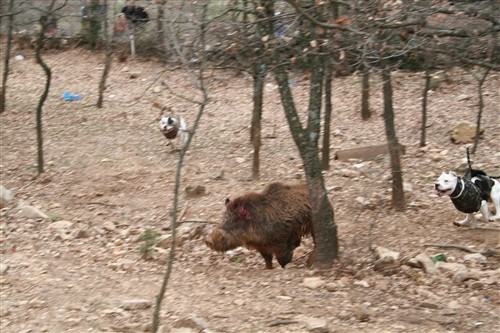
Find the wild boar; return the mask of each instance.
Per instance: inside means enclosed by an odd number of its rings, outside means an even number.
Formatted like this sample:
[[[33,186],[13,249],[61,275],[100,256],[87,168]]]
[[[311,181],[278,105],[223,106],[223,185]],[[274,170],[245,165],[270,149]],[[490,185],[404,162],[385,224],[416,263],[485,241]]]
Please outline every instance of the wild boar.
[[[270,183],[261,193],[248,192],[232,200],[226,199],[226,210],[223,217],[223,221],[204,238],[207,246],[216,251],[222,252],[242,246],[257,250],[265,259],[266,269],[273,269],[272,260],[274,255],[283,269],[292,259],[294,249],[300,245],[302,237],[312,233],[311,205],[306,184],[294,185],[288,185],[278,182]]]

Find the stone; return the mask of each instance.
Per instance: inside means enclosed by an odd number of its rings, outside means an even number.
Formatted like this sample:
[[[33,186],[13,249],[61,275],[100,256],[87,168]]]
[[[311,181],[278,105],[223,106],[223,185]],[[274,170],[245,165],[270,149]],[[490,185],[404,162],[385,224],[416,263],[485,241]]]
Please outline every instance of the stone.
[[[381,259],[388,258],[395,260],[399,260],[400,256],[400,253],[398,252],[393,251],[384,247],[379,246],[375,248],[375,253],[377,257],[377,259]]]
[[[23,217],[30,218],[37,218],[48,219],[49,217],[39,209],[29,205],[22,205],[19,209],[19,215]]]
[[[476,125],[470,122],[465,121],[461,121],[453,126],[451,130],[451,139],[453,143],[458,144],[470,143],[474,141],[476,134]],[[480,136],[484,131],[484,129],[480,129]]]
[[[457,302],[459,301],[453,300],[451,301],[447,304],[447,308],[453,310],[457,310],[461,308],[461,305]]]
[[[4,208],[12,204],[14,199],[12,194],[11,191],[6,188],[2,185],[0,185],[0,209]]]
[[[195,316],[190,316],[188,317],[179,319],[173,323],[172,327],[175,328],[188,328],[193,330],[196,332],[204,330],[208,326],[206,321],[202,318]]]
[[[168,249],[171,247],[172,241],[172,236],[171,234],[167,234],[165,235],[161,235],[158,239],[157,244],[156,242],[156,247],[163,249]]]
[[[394,259],[390,257],[383,257],[385,258],[378,259],[374,264],[373,269],[378,272],[385,276],[390,276],[398,273],[400,268],[401,264],[399,261]]]
[[[201,185],[195,185],[197,186],[190,185],[185,188],[185,193],[188,198],[194,198],[201,197],[207,195],[207,192],[205,186]]]
[[[151,307],[152,306],[152,302],[148,300],[142,299],[135,299],[133,300],[126,300],[121,303],[120,308],[124,309],[125,310],[136,310],[147,309]]]
[[[329,283],[325,284],[325,289],[330,292],[334,292],[337,291],[338,287],[336,283]]]
[[[363,304],[362,304],[355,308],[355,317],[361,322],[365,322],[369,321],[370,317],[369,307],[367,305]]]
[[[102,222],[104,223],[100,226],[106,231],[114,231],[116,230],[116,226],[113,222],[108,220],[109,221]]]
[[[330,331],[327,320],[323,318],[307,318],[306,323],[306,327],[309,332],[318,333],[329,333]]]
[[[477,290],[483,289],[484,284],[480,281],[472,281],[474,282],[470,283],[469,287],[472,289]]]
[[[438,309],[439,307],[436,303],[429,301],[423,301],[420,303],[420,307],[430,309]]]
[[[325,285],[325,281],[319,277],[307,277],[309,278],[304,278],[303,283],[304,286],[310,289],[317,289],[322,287]]]
[[[129,72],[128,75],[129,73],[129,78],[132,79],[138,78],[141,74],[140,72],[135,71],[133,72]]]
[[[416,260],[420,263],[421,263],[424,269],[427,274],[431,275],[436,273],[436,268],[434,263],[430,257],[425,253],[421,253],[415,257],[415,261]]]
[[[465,265],[458,263],[438,262],[437,262],[435,266],[438,270],[451,271],[449,272],[455,273],[461,271],[468,271],[467,267]]]
[[[90,231],[87,229],[78,229],[75,231],[74,238],[77,239],[81,239],[90,237]]]
[[[472,253],[464,255],[464,259],[466,261],[471,261],[476,262],[483,263],[487,262],[487,258],[483,255],[480,253]]]
[[[369,288],[370,286],[370,285],[367,281],[363,280],[358,280],[360,281],[356,281],[352,284],[361,286],[365,288]]]
[[[9,268],[9,266],[8,265],[4,263],[0,263],[0,276],[6,274]]]
[[[49,224],[49,228],[59,230],[66,229],[70,229],[73,225],[74,224],[70,221],[64,220],[58,220],[60,221],[56,221]]]

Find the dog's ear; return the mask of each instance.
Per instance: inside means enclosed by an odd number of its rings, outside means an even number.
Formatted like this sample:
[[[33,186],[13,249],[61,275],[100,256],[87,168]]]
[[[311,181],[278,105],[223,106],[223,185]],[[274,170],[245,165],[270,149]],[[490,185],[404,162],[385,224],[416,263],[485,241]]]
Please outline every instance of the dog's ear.
[[[455,172],[451,171],[450,172],[449,174],[453,176],[453,177],[457,177],[457,174]]]

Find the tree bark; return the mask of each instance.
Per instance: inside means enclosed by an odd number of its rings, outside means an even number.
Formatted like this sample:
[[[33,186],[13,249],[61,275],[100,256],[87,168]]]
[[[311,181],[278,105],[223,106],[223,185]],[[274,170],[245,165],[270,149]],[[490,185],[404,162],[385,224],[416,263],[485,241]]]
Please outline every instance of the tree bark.
[[[312,56],[313,65],[311,64],[312,71],[310,87],[307,128],[302,127],[288,83],[288,74],[283,66],[276,66],[274,72],[279,88],[282,104],[295,143],[302,158],[312,207],[313,233],[315,248],[308,260],[309,265],[314,264],[317,268],[326,269],[331,267],[338,255],[338,245],[337,230],[334,219],[333,209],[327,195],[322,174],[318,148],[318,141],[320,129],[320,120],[321,100],[324,71],[322,60],[319,56]]]
[[[104,18],[104,31],[106,50],[105,60],[104,67],[100,82],[99,82],[97,107],[102,109],[104,98],[104,92],[106,88],[106,81],[108,77],[111,66],[113,50],[112,43],[111,39],[113,38],[109,36],[108,29],[107,6],[107,0],[104,0],[104,4],[106,11]]]
[[[371,116],[371,114],[369,104],[369,98],[370,88],[369,79],[370,75],[369,72],[369,68],[363,64],[362,69],[362,78],[361,111],[361,115],[363,120],[368,120]]]
[[[403,188],[402,172],[399,151],[399,144],[397,139],[394,121],[393,100],[393,95],[390,70],[384,67],[382,70],[384,105],[384,120],[391,162],[392,182],[392,202],[393,206],[397,211],[401,211],[405,209],[405,200]]]
[[[425,80],[423,92],[422,105],[422,121],[421,128],[420,147],[425,147],[426,145],[426,137],[427,115],[427,110],[428,92],[430,89],[431,77],[429,67],[429,62],[428,64],[429,59],[426,57],[424,65],[425,67]]]
[[[253,105],[250,137],[253,147],[252,178],[255,180],[259,178],[260,174],[260,158],[261,136],[261,125],[263,101],[264,82],[266,74],[266,64],[258,62],[254,64],[253,73]]]
[[[40,21],[41,27],[38,36],[35,49],[35,55],[37,63],[42,67],[46,75],[46,84],[38,103],[36,111],[36,122],[37,144],[37,168],[38,174],[44,173],[44,164],[43,141],[43,129],[42,116],[43,106],[47,98],[50,89],[51,79],[51,69],[44,61],[41,55],[41,51],[44,45],[45,35],[48,20],[44,20],[42,15]],[[56,0],[52,0],[48,8],[46,15],[51,15]]]
[[[324,120],[323,138],[322,149],[322,158],[321,162],[322,170],[329,170],[330,166],[330,141],[332,105],[332,89],[333,67],[331,61],[325,61],[325,72],[324,87],[325,85],[324,102],[325,109]]]
[[[4,55],[4,70],[2,74],[2,85],[0,95],[0,113],[3,113],[6,109],[6,102],[7,84],[9,69],[9,64],[12,42],[12,37],[13,25],[14,19],[12,13],[14,6],[14,0],[10,0],[9,5],[7,11],[12,15],[8,15],[7,28],[7,37],[5,50]]]

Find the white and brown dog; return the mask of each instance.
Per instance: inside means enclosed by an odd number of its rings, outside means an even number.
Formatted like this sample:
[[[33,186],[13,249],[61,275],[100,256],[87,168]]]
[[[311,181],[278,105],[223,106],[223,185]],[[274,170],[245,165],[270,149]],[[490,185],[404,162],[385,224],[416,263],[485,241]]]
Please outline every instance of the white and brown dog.
[[[474,213],[480,211],[485,222],[492,221],[500,219],[500,183],[495,179],[489,176],[483,171],[475,169],[471,169],[466,172],[465,177],[459,177],[454,171],[444,171],[437,180],[434,187],[438,196],[443,196],[448,195],[456,208],[460,211],[467,214],[465,219],[458,222],[454,222],[454,225],[461,226],[470,222],[473,228],[477,227],[477,222]],[[493,202],[495,209],[495,215],[490,216],[488,205],[488,201]]]
[[[165,115],[161,117],[159,125],[161,130],[164,135],[168,140],[169,144],[172,144],[174,150],[179,143],[183,146],[185,145],[188,139],[188,131],[186,127],[186,122],[182,116],[171,116]],[[174,147],[174,141],[176,141],[176,145]]]

